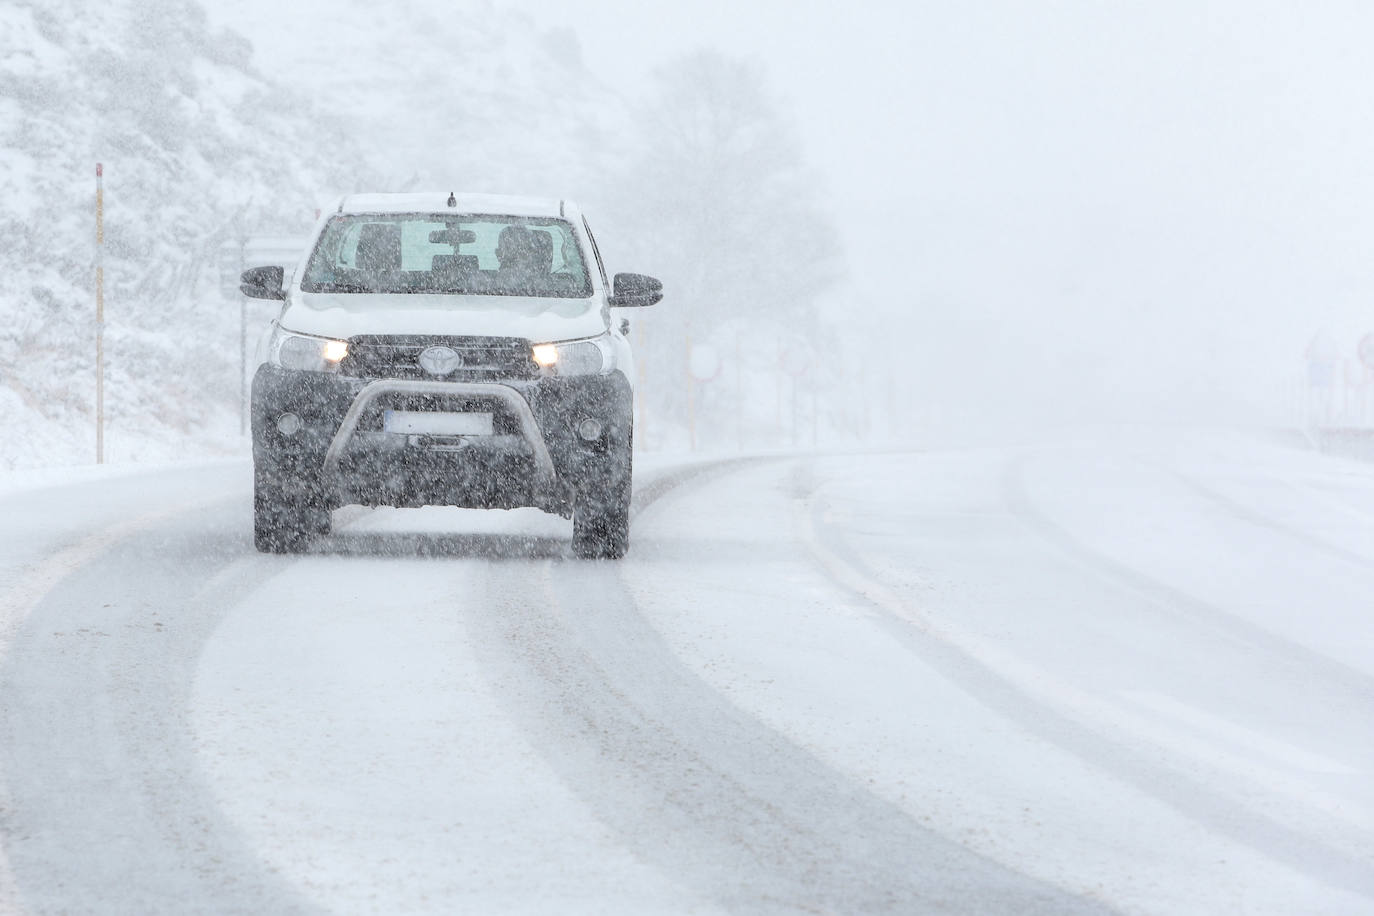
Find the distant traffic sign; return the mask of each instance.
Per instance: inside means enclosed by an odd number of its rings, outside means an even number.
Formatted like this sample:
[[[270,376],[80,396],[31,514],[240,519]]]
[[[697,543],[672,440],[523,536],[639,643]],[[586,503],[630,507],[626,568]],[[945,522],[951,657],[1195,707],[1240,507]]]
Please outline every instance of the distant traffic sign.
[[[811,359],[809,351],[799,346],[794,346],[787,349],[779,356],[779,367],[787,374],[794,377],[798,377],[805,374],[810,369]]]
[[[1374,369],[1374,333],[1370,333],[1365,335],[1360,341],[1358,345],[1358,355],[1360,360],[1367,368]]]
[[[709,344],[694,344],[691,348],[689,355],[689,372],[694,380],[701,382],[708,382],[716,378],[721,370],[722,362],[716,349]]]

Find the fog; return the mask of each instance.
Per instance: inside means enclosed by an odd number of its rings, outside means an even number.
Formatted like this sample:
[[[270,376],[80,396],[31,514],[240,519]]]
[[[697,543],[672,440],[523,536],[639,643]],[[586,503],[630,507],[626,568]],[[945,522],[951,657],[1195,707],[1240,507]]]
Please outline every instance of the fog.
[[[559,16],[577,25],[591,66],[628,85],[657,60],[691,43],[713,44],[762,62],[795,113],[841,230],[851,281],[835,293],[835,307],[896,346],[884,353],[920,418],[996,424],[1010,419],[1289,423],[1307,341],[1325,328],[1351,358],[1355,339],[1374,327],[1370,312],[1371,132],[1363,118],[1372,94],[1366,63],[1374,11],[1360,3],[1142,2],[792,4],[756,2],[644,7],[630,2],[561,4]]]

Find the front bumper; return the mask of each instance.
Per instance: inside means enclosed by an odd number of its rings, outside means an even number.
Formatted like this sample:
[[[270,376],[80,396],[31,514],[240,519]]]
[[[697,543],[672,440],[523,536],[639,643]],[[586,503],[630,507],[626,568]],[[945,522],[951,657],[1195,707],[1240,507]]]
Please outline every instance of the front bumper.
[[[454,382],[354,378],[327,373],[292,371],[265,364],[254,377],[252,417],[255,465],[273,476],[308,483],[331,505],[452,505],[485,508],[532,506],[567,515],[580,497],[628,473],[633,393],[623,374],[499,382]],[[394,407],[425,410],[482,410],[496,416],[494,436],[421,437],[385,432],[382,419],[385,410]],[[578,435],[575,426],[586,417],[600,421],[603,434],[589,442]],[[299,428],[288,435],[277,424],[288,412],[299,419]]]

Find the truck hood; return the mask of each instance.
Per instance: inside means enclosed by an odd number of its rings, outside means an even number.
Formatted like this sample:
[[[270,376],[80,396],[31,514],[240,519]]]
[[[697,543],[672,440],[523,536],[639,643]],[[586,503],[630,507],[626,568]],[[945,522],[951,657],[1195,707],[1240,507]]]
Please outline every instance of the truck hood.
[[[516,337],[536,342],[564,340],[595,336],[608,328],[597,298],[564,299],[500,296],[413,294],[315,294],[295,292],[279,320],[281,328],[305,334],[344,339],[359,335],[426,335]]]

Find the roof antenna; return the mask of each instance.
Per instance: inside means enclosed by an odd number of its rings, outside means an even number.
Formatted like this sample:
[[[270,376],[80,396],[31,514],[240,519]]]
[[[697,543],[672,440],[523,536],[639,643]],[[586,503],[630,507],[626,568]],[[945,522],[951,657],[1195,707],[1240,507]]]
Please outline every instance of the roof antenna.
[[[447,206],[452,207],[456,207],[457,203],[456,198],[453,192],[451,191],[447,201]]]

